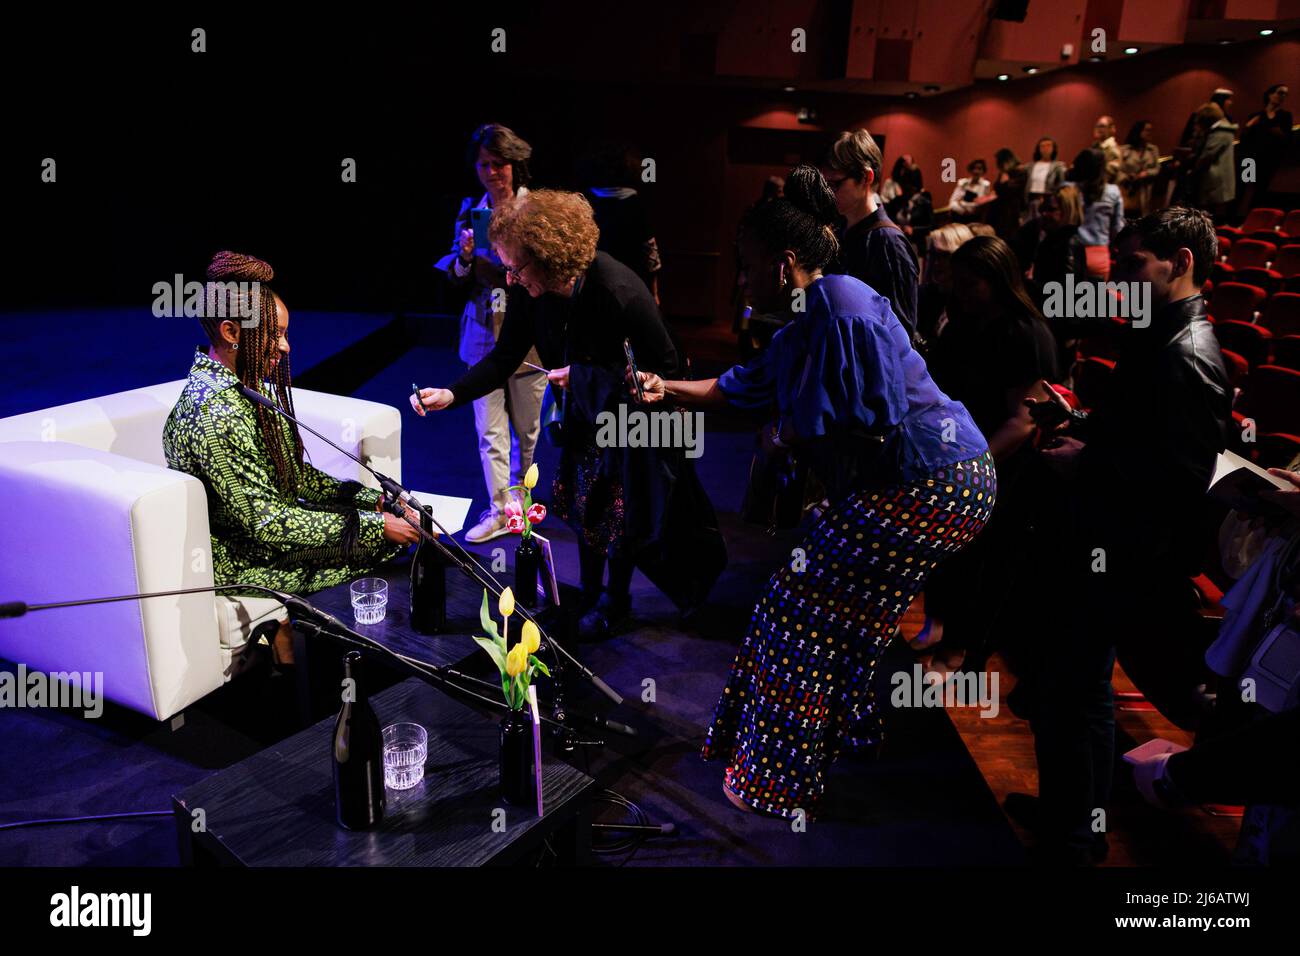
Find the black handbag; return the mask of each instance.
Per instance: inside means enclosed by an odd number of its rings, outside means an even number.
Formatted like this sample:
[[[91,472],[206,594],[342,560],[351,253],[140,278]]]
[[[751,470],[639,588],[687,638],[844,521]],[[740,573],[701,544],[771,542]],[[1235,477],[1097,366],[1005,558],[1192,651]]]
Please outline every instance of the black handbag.
[[[776,531],[798,527],[809,499],[809,468],[805,463],[787,453],[767,454],[761,446],[761,439],[750,463],[747,487],[740,511],[741,517],[745,522],[763,527],[771,534]]]

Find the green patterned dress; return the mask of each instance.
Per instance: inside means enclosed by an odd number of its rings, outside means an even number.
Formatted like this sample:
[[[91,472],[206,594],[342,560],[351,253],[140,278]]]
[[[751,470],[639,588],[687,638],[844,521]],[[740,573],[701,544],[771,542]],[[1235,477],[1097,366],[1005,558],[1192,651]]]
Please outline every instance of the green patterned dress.
[[[253,404],[239,392],[240,382],[231,370],[198,350],[186,386],[163,428],[163,446],[168,466],[201,479],[207,492],[215,584],[248,583],[288,592],[309,593],[363,576],[374,566],[399,554],[403,548],[383,538],[384,515],[375,509],[381,494],[354,481],[339,481],[305,462],[299,474],[297,497],[278,488],[273,465],[260,431]],[[293,448],[289,422],[281,418],[289,448]]]

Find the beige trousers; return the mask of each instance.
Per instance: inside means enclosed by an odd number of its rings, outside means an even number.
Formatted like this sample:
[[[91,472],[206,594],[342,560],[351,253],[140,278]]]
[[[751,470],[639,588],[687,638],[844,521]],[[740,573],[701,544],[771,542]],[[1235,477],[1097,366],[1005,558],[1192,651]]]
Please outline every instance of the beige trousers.
[[[473,406],[480,456],[489,497],[494,509],[500,511],[510,496],[506,491],[509,486],[519,484],[523,474],[531,464],[540,429],[540,407],[547,380],[546,374],[529,370],[526,374],[513,374],[504,387],[474,401]],[[519,453],[519,471],[511,475],[512,428]]]

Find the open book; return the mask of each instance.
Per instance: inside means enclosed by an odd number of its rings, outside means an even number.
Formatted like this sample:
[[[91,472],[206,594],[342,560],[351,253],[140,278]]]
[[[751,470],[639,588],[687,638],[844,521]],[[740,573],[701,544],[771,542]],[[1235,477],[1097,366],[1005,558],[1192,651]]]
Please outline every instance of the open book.
[[[1289,490],[1292,486],[1283,479],[1276,477],[1231,451],[1223,451],[1218,456],[1209,489],[1210,495],[1234,510],[1251,515],[1266,514],[1280,509],[1273,503],[1260,499],[1260,492],[1270,489]]]

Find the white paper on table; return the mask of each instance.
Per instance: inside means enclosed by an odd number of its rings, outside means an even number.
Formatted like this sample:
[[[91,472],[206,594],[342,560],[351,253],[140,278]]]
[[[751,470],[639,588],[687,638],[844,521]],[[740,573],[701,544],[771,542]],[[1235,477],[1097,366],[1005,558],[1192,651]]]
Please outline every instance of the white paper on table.
[[[463,529],[473,499],[415,491],[410,492],[422,506],[431,506],[435,523],[434,531],[438,531],[438,523],[449,534],[454,534]]]

